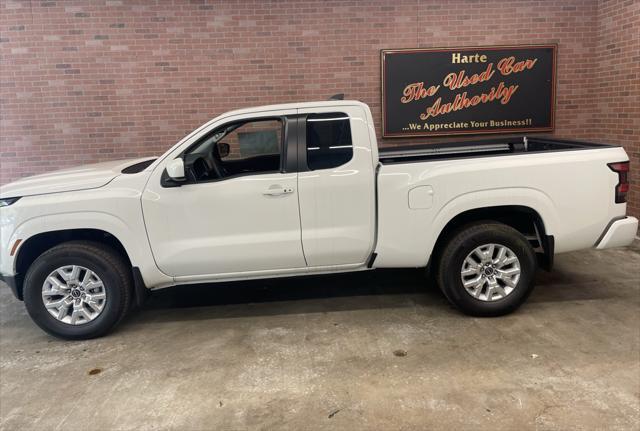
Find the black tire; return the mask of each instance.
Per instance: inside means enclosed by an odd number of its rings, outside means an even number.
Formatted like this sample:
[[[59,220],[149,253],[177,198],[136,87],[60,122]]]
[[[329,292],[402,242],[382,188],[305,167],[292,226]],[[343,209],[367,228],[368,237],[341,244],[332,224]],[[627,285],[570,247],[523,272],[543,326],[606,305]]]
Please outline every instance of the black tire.
[[[452,235],[445,246],[439,259],[437,279],[439,286],[449,301],[456,307],[466,314],[483,317],[505,315],[515,310],[526,300],[533,290],[535,273],[537,269],[537,261],[535,253],[527,239],[519,232],[509,226],[496,222],[483,222],[465,226]],[[465,289],[461,276],[461,271],[465,259],[475,248],[486,244],[499,244],[508,247],[518,258],[520,266],[520,277],[512,291],[502,298],[491,301],[484,301],[476,298]]]
[[[86,241],[70,241],[54,247],[45,252],[36,259],[29,268],[24,279],[24,302],[29,315],[38,326],[51,335],[65,339],[74,340],[96,338],[104,335],[113,329],[123,318],[128,310],[131,299],[132,285],[131,269],[119,254],[109,247],[96,242]],[[106,294],[104,307],[100,313],[94,320],[78,325],[61,322],[49,313],[45,307],[42,296],[42,290],[43,284],[51,272],[65,265],[79,265],[91,270],[102,280]]]

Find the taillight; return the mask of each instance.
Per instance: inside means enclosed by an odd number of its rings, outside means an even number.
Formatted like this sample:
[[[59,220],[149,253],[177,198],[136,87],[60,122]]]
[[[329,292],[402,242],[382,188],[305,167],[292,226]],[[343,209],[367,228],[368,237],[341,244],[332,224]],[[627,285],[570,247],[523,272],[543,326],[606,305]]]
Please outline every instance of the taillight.
[[[628,175],[630,167],[629,161],[624,162],[620,162],[612,163],[608,164],[610,169],[618,174],[618,183],[615,188],[615,203],[625,203],[629,189],[629,179]]]

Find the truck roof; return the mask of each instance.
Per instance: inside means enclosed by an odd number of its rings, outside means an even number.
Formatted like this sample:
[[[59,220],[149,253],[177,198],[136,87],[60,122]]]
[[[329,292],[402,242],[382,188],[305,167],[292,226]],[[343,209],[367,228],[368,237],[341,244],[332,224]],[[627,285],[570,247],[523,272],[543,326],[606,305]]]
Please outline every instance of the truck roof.
[[[245,108],[231,111],[225,113],[225,116],[243,114],[247,114],[268,111],[277,111],[295,109],[303,109],[319,107],[351,106],[358,105],[365,107],[368,106],[362,102],[354,100],[326,100],[324,101],[315,101],[268,105]]]

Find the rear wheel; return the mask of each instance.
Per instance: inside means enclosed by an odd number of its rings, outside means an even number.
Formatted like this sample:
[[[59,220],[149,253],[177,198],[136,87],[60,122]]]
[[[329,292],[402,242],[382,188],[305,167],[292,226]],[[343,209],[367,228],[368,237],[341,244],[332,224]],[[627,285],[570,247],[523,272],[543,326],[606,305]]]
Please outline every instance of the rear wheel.
[[[44,253],[35,260],[27,272],[24,282],[24,300],[28,313],[37,325],[50,334],[64,339],[85,339],[98,337],[107,333],[123,318],[129,307],[132,283],[130,268],[115,251],[98,243],[87,241],[72,241],[54,247]]]
[[[451,303],[465,313],[476,316],[495,316],[507,314],[518,308],[529,296],[533,288],[534,277],[537,266],[535,253],[527,240],[521,233],[507,225],[491,222],[485,222],[464,227],[454,234],[444,248],[438,266],[438,285]]]

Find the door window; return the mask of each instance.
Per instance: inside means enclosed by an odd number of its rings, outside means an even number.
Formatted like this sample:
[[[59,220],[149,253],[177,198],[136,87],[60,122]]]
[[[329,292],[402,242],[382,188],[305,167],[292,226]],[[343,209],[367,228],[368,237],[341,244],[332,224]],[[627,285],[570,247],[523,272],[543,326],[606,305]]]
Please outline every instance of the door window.
[[[275,172],[280,171],[283,140],[283,123],[281,119],[260,119],[228,124],[224,125],[205,138],[192,149],[185,154],[185,167],[190,179],[197,182],[220,179],[243,174]]]

